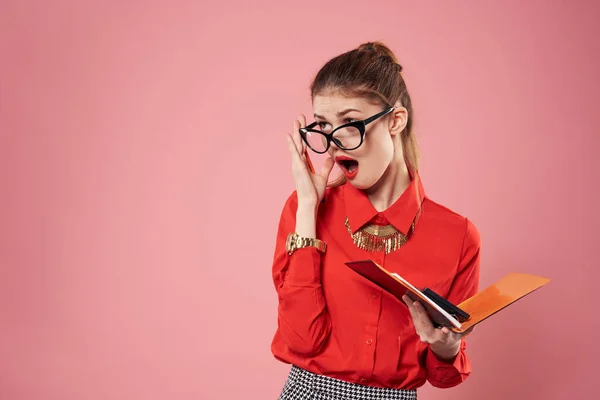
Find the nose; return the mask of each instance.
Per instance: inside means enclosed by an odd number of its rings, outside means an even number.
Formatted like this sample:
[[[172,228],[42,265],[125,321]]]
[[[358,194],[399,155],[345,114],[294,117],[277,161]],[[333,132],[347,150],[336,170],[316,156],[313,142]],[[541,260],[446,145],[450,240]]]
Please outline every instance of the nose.
[[[335,159],[336,155],[336,154],[339,150],[339,148],[332,142],[327,152],[331,158]]]
[[[330,143],[329,147],[328,152],[330,154],[333,158],[336,152],[343,150],[338,147],[338,146],[335,142],[335,141],[331,140]]]

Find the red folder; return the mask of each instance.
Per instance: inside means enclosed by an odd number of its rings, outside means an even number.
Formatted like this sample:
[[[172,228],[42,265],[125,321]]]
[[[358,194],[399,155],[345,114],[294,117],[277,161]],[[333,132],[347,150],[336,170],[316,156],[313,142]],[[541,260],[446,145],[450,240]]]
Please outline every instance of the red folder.
[[[408,295],[413,301],[419,301],[425,308],[434,324],[440,326],[446,326],[456,332],[463,332],[474,326],[513,303],[550,282],[548,278],[522,273],[510,273],[488,287],[466,300],[457,305],[450,305],[458,308],[468,314],[467,318],[460,321],[456,314],[452,314],[445,299],[440,300],[427,296],[424,291],[415,287],[396,273],[391,273],[371,260],[346,262],[346,265],[362,276],[401,300],[404,294]]]

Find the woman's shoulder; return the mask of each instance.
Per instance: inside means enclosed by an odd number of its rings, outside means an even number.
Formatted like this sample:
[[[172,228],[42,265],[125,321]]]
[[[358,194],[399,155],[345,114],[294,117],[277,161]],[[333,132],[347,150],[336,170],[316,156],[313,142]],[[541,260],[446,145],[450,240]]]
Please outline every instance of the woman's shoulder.
[[[459,234],[464,235],[465,239],[474,242],[480,242],[480,235],[477,227],[470,218],[445,205],[433,200],[426,196],[423,201],[421,217],[429,224],[435,224],[437,230],[440,230],[446,234],[458,235]]]

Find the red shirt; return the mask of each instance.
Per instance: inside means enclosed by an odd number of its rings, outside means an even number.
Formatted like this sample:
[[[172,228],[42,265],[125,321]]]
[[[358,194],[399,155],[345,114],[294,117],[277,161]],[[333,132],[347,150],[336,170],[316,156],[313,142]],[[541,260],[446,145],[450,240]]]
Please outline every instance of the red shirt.
[[[464,381],[471,372],[471,366],[465,351],[466,345],[463,338],[460,351],[453,361],[440,361],[426,344],[419,340],[406,305],[357,274],[344,264],[348,261],[371,259],[392,272],[396,272],[418,287],[429,287],[456,305],[478,292],[480,261],[480,238],[477,230],[469,220],[434,202],[426,196],[418,174],[414,174],[411,184],[391,207],[380,213],[376,211],[365,194],[348,183],[338,187],[328,189],[318,211],[316,236],[327,243],[327,251],[323,256],[313,247],[300,249],[289,256],[285,246],[287,235],[295,230],[297,199],[295,191],[286,201],[279,224],[272,273],[279,301],[278,312],[278,327],[272,343],[272,352],[277,360],[296,365],[312,372],[359,384],[400,389],[416,389],[428,381],[435,387],[453,387]],[[389,223],[406,234],[418,213],[414,230],[400,250],[387,254],[359,249],[353,242],[345,222],[347,217],[353,232],[370,221],[382,226]]]

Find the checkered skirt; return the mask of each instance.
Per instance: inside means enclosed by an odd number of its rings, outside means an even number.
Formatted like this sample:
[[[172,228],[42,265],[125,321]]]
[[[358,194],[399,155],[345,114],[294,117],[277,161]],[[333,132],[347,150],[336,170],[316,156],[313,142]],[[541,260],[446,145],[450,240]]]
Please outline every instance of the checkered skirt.
[[[348,382],[312,373],[296,366],[292,366],[291,371],[280,395],[279,400],[417,400],[417,394],[416,390],[406,390],[372,387]]]

